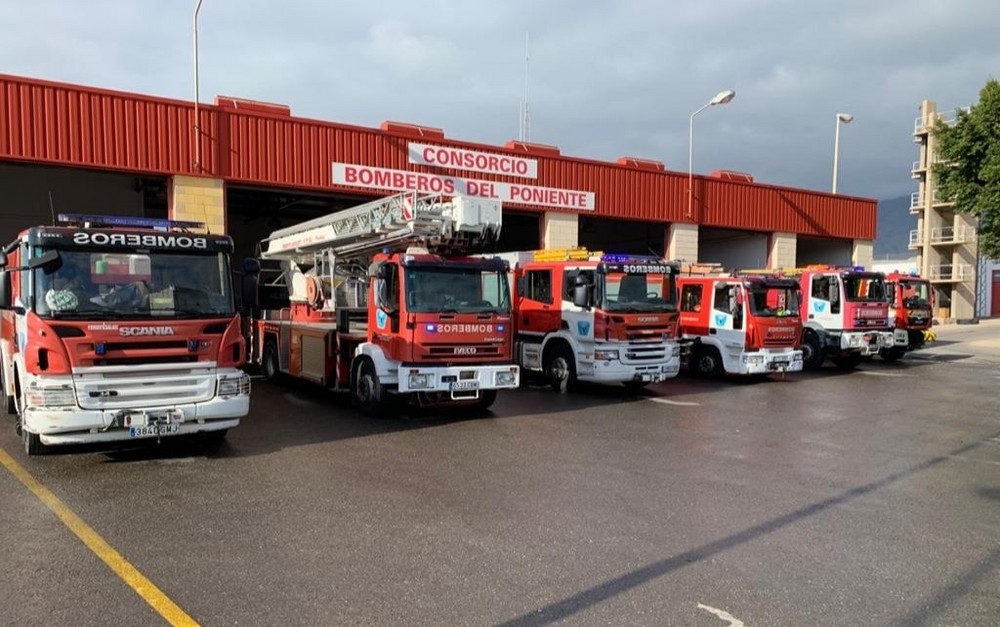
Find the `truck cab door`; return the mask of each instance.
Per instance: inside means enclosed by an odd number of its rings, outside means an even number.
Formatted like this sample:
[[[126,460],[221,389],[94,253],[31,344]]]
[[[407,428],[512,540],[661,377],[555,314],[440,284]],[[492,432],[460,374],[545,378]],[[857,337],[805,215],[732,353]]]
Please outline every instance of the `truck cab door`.
[[[832,330],[843,329],[844,325],[841,312],[842,297],[843,293],[840,278],[837,274],[817,274],[812,276],[810,280],[806,321],[815,323],[825,329]]]
[[[745,346],[746,306],[743,287],[737,284],[721,282],[715,284],[713,292],[712,309],[709,313],[709,337],[715,337],[722,346],[724,352],[731,356],[738,356]]]

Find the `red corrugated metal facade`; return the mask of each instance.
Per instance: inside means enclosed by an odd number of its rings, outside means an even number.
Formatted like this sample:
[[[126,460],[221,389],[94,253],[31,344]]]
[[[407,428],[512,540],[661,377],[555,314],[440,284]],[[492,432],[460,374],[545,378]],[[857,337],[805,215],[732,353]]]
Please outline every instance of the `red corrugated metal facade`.
[[[417,128],[396,127],[389,131],[291,117],[286,109],[220,100],[221,106],[199,105],[202,168],[196,168],[193,141],[194,105],[188,102],[108,91],[0,74],[0,159],[156,174],[211,175],[230,182],[298,189],[374,193],[332,184],[331,163],[337,162],[464,177],[469,173],[408,163],[407,145],[410,141],[527,157],[538,161],[538,174],[532,185],[594,192],[597,208],[588,215],[664,222],[691,221],[707,226],[764,231],[782,231],[840,238],[875,239],[877,201],[698,175],[693,215],[687,219],[687,173],[660,171],[641,161],[626,160],[630,165],[564,157],[547,150],[521,146],[520,150],[421,136]],[[521,179],[476,172],[475,179],[519,183]]]

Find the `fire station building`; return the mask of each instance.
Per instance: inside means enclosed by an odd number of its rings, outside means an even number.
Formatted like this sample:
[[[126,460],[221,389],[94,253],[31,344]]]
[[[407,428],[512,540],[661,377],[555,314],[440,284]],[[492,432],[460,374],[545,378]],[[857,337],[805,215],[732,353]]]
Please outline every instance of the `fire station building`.
[[[496,146],[453,140],[441,129],[387,121],[375,129],[295,117],[288,106],[218,96],[210,105],[0,74],[0,241],[7,243],[24,227],[51,223],[59,213],[86,213],[200,221],[213,233],[229,233],[236,243],[237,257],[256,255],[256,244],[273,230],[403,190],[497,198],[503,202],[504,218],[500,251],[577,246],[608,252],[663,255],[671,259],[722,264],[724,268],[775,267],[822,263],[871,265],[876,225],[876,200],[763,184],[746,174],[723,171],[695,175],[690,187],[688,173],[667,170],[660,161],[624,156],[613,162],[568,157],[554,146],[512,141]]]

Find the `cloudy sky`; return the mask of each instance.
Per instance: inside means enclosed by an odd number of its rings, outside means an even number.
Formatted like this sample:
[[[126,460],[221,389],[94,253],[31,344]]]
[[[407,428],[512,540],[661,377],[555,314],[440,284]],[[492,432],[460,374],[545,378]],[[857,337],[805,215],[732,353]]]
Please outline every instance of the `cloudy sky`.
[[[283,103],[299,116],[370,126],[392,119],[443,128],[449,138],[494,144],[517,138],[525,78],[525,33],[529,33],[530,140],[560,146],[563,154],[611,161],[625,155],[663,160],[669,169],[687,172],[689,116],[722,89],[736,90],[732,103],[702,111],[695,119],[694,171],[731,169],[753,173],[758,181],[821,190],[831,189],[836,113],[853,113],[854,122],[841,127],[839,193],[884,199],[915,191],[909,168],[918,155],[911,133],[922,99],[935,100],[941,110],[972,104],[988,77],[1000,77],[1000,3],[996,0],[606,0],[371,0],[365,3],[330,0],[203,0],[199,17],[200,99],[209,103],[218,94]],[[0,0],[0,72],[192,100],[192,19],[196,0]]]

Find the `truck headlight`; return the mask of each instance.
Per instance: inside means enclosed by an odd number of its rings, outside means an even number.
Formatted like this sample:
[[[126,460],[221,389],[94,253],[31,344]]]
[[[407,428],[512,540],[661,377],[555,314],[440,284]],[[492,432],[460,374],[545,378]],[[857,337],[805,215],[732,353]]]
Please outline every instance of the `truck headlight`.
[[[510,371],[502,371],[495,374],[495,382],[497,386],[511,386],[516,384],[517,380],[517,373]]]
[[[764,356],[757,354],[752,354],[750,355],[745,355],[744,357],[747,364],[764,364]]]
[[[671,348],[671,349],[670,353],[671,357],[675,357],[679,358],[681,353],[681,346],[678,344],[674,344]]]
[[[595,361],[602,361],[619,360],[619,350],[615,349],[616,350],[595,350],[594,357]]]
[[[235,376],[223,376],[218,379],[217,392],[217,396],[225,398],[242,395],[250,395],[250,377],[246,373]]]
[[[40,387],[33,383],[26,389],[25,398],[25,402],[28,407],[48,408],[76,406],[76,401],[75,394],[72,386],[67,384],[49,387]]]
[[[410,389],[425,389],[429,387],[431,379],[429,374],[424,374],[410,373],[408,376],[408,385]]]

